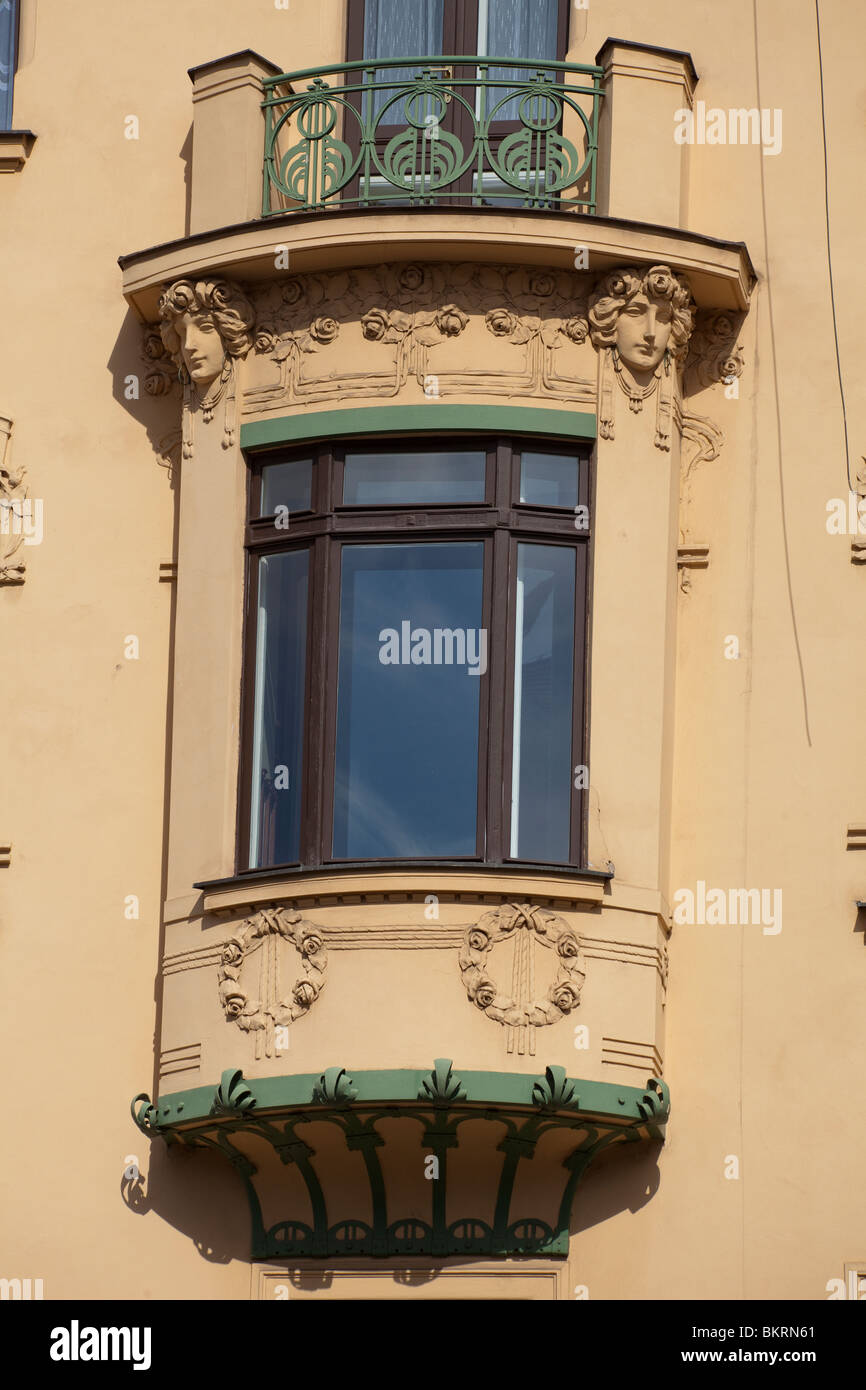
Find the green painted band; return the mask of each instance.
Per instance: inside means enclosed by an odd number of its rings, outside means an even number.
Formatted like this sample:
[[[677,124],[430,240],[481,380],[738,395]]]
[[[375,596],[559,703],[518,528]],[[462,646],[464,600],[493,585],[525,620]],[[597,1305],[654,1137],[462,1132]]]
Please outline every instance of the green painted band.
[[[539,1076],[531,1073],[479,1072],[460,1070],[458,1074],[469,1103],[533,1108],[532,1089]],[[646,1096],[646,1087],[621,1086],[614,1083],[571,1079],[580,1099],[578,1113],[588,1116],[607,1117],[632,1124],[642,1118],[639,1106]],[[422,1106],[430,1104],[418,1099],[419,1089],[430,1073],[424,1070],[352,1071],[350,1076],[357,1093],[354,1108],[375,1102],[410,1103]],[[257,1111],[287,1107],[324,1108],[313,1104],[311,1096],[320,1075],[310,1073],[255,1079],[246,1077],[245,1082],[255,1099]],[[155,1107],[159,1126],[176,1125],[210,1118],[215,1084],[160,1096]],[[457,1109],[461,1103],[457,1102],[450,1108]]]
[[[307,440],[343,436],[380,435],[410,433],[436,434],[446,432],[469,433],[533,434],[591,441],[596,438],[596,415],[590,412],[513,406],[450,404],[433,398],[421,405],[352,408],[304,413],[252,422],[241,426],[241,446],[245,449],[258,449]]]

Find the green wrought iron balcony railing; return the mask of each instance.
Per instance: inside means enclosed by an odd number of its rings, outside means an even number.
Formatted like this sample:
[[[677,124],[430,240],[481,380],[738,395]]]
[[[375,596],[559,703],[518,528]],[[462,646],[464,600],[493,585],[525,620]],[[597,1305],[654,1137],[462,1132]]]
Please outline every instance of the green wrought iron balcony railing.
[[[524,209],[568,209],[589,215],[596,211],[596,169],[602,68],[550,61],[549,68],[521,60],[467,55],[354,62],[266,79],[263,215],[378,206],[507,206]]]

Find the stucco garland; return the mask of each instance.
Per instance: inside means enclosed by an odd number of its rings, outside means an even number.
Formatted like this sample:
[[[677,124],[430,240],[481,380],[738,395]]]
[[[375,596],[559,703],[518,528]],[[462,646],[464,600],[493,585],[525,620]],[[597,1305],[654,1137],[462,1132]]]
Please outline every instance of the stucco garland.
[[[542,1026],[557,1022],[579,1005],[585,972],[579,936],[565,920],[548,910],[526,904],[505,904],[481,916],[476,924],[467,930],[459,957],[459,966],[468,997],[492,1020],[511,1027],[525,1025]],[[489,958],[493,947],[522,929],[532,932],[539,943],[556,952],[558,959],[557,975],[545,998],[525,1002],[503,993],[488,973]]]
[[[327,951],[320,929],[294,912],[281,908],[263,910],[242,923],[241,929],[224,944],[218,978],[220,999],[227,1021],[234,1021],[244,1031],[266,1029],[269,1019],[275,1026],[284,1026],[307,1013],[324,985],[327,965]],[[293,984],[288,995],[272,1002],[252,997],[240,986],[240,970],[257,941],[271,935],[276,935],[294,946],[302,958],[303,972]]]

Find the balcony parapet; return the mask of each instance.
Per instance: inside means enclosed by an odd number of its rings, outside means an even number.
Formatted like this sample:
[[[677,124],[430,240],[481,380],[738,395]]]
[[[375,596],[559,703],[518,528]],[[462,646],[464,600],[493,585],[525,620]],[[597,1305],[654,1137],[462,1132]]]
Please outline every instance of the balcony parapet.
[[[691,109],[697,78],[689,53],[609,38],[592,65],[459,55],[355,62],[290,72],[249,49],[192,68],[194,119],[190,233],[243,223],[387,208],[528,211],[536,215],[568,212],[586,228],[594,214],[677,228],[686,226],[689,149],[674,140],[677,111]]]
[[[556,62],[555,70],[531,65],[527,59],[448,55],[436,58],[412,57],[347,63],[266,78],[263,215],[398,203],[427,207],[445,202],[472,207],[499,205],[594,213],[599,112],[603,95],[600,67]]]

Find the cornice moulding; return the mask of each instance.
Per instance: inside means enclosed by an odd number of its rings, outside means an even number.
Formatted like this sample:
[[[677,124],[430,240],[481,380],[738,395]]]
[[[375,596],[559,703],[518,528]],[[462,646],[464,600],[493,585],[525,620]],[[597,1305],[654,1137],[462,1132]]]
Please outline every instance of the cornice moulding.
[[[620,52],[621,56],[619,60],[623,68],[645,69],[664,74],[679,68],[685,75],[693,90],[699,79],[691,54],[687,51],[645,44],[632,40],[608,37],[595,56],[596,65],[604,67],[611,62],[614,52]]]
[[[343,901],[363,895],[392,896],[397,901],[404,901],[413,895],[424,896],[435,890],[438,895],[464,894],[477,897],[498,896],[511,899],[519,888],[520,894],[536,901],[600,905],[604,898],[604,882],[577,876],[559,879],[541,874],[521,873],[517,881],[513,875],[498,874],[494,871],[451,871],[430,869],[415,872],[405,871],[396,872],[378,871],[297,878],[287,876],[270,880],[220,887],[203,885],[201,913],[233,913],[268,903],[289,900],[295,903],[326,900]]]
[[[514,212],[506,209],[475,211],[445,209],[375,210],[282,215],[198,234],[120,257],[124,297],[142,322],[155,322],[160,293],[167,283],[184,277],[227,276],[252,284],[281,277],[275,266],[275,247],[286,247],[292,274],[381,262],[385,246],[388,260],[441,260],[552,266],[573,269],[576,246],[587,247],[591,272],[602,272],[618,264],[651,265],[663,263],[688,276],[699,307],[746,310],[757,277],[745,244],[622,219],[578,217],[571,213]]]
[[[265,880],[206,885],[202,893],[195,892],[166,900],[163,909],[165,923],[183,923],[206,914],[233,913],[283,899],[300,902],[335,902],[363,895],[395,901],[423,900],[433,884],[440,894],[513,898],[517,891],[536,900],[555,901],[567,908],[569,904],[601,905],[604,910],[625,911],[658,918],[669,932],[671,912],[666,896],[657,889],[619,883],[612,878],[606,891],[607,874],[599,879],[520,874],[517,881],[513,875],[497,874],[495,870],[446,871],[428,870],[374,871],[302,877],[276,876]]]
[[[191,82],[195,83],[212,75],[245,69],[258,69],[269,76],[279,76],[282,70],[279,66],[254,50],[247,49],[236,51],[227,55],[195,65],[187,70]]]

